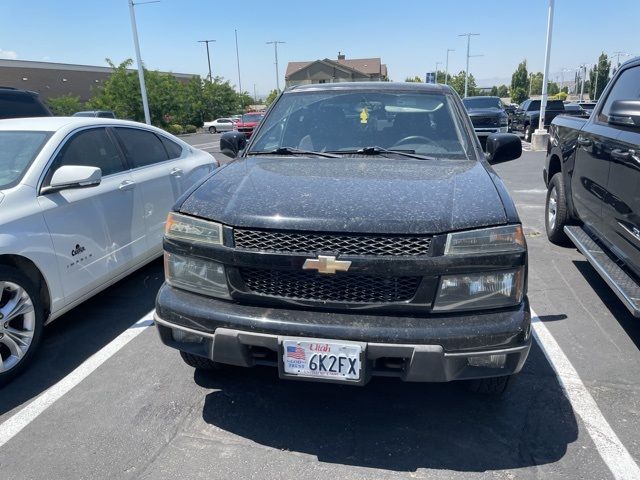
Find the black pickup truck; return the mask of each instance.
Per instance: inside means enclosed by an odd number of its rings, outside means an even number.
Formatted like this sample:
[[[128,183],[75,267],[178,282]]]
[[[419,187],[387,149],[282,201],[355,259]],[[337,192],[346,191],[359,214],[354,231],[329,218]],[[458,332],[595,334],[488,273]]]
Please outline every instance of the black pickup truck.
[[[623,64],[608,85],[596,107],[588,119],[560,116],[553,121],[550,130],[550,139],[543,176],[548,188],[546,207],[546,229],[550,241],[561,243],[569,238],[586,257],[634,315],[640,318],[640,57]]]
[[[540,115],[541,101],[528,99],[523,102],[515,111],[511,120],[511,130],[515,132],[522,132],[524,135],[524,140],[530,143],[532,134],[539,127]],[[545,112],[545,127],[548,127],[556,116],[567,113],[565,110],[563,101],[559,100],[548,100]]]
[[[486,158],[458,95],[448,86],[402,83],[368,82],[297,86],[280,94],[250,139],[235,131],[221,137],[221,152],[235,159],[183,196],[169,216],[164,240],[166,281],[157,296],[155,320],[163,343],[180,350],[185,362],[197,368],[216,368],[222,364],[241,366],[265,365],[277,368],[280,377],[363,385],[373,376],[392,376],[407,381],[437,381],[467,380],[474,391],[502,392],[511,376],[521,369],[531,345],[530,310],[526,295],[527,250],[519,217],[507,190],[488,162],[514,159],[521,155],[521,141],[513,134],[499,133],[488,136]]]

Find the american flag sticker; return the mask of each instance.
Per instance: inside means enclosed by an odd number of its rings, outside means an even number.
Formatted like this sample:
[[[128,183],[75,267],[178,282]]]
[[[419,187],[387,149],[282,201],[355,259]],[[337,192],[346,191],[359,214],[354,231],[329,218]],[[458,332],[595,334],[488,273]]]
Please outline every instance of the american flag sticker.
[[[287,346],[286,349],[286,357],[298,360],[305,360],[305,352],[301,347],[297,346]]]

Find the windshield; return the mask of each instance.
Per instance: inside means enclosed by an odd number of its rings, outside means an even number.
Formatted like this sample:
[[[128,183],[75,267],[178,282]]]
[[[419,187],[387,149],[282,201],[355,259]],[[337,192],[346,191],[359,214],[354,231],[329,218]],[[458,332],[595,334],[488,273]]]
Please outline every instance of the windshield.
[[[463,99],[463,103],[467,109],[472,109],[495,108],[502,108],[502,104],[500,99],[492,97],[481,97],[479,98],[467,98]]]
[[[244,114],[246,115],[242,115],[241,123],[255,123],[260,122],[264,115],[260,114]]]
[[[371,146],[408,151],[423,155],[456,159],[468,158],[470,140],[463,129],[449,96],[434,93],[398,92],[331,92],[294,92],[283,95],[263,123],[249,153],[273,151],[282,148],[288,148],[322,152],[348,152]]]
[[[16,185],[44,144],[50,134],[46,132],[12,131],[0,131],[0,190],[12,187]]]

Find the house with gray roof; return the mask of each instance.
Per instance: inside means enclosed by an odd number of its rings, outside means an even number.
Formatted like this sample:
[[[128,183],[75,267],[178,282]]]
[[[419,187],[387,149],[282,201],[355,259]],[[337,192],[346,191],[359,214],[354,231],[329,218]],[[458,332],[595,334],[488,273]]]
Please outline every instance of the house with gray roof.
[[[387,66],[381,62],[380,58],[347,59],[345,55],[339,52],[336,60],[326,58],[321,60],[294,62],[289,62],[285,76],[286,87],[303,84],[365,81],[388,81]]]

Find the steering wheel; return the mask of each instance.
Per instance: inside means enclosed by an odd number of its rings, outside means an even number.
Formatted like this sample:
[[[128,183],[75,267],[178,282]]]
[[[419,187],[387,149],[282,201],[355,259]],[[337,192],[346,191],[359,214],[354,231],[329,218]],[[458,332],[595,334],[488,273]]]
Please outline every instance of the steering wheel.
[[[392,147],[394,147],[409,143],[416,143],[417,140],[422,140],[422,142],[417,142],[420,143],[430,143],[431,141],[432,140],[424,136],[414,135],[410,136],[408,136],[403,138],[395,143]]]

